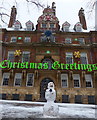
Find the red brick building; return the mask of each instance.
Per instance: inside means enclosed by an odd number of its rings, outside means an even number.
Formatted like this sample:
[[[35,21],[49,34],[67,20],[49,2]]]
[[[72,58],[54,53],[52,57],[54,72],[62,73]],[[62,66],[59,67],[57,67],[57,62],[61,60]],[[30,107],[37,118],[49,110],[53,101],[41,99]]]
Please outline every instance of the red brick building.
[[[1,41],[2,49],[2,60],[9,60],[12,62],[16,62],[23,63],[21,62],[36,63],[48,63],[48,69],[37,69],[39,68],[33,69],[23,68],[23,66],[20,68],[10,68],[2,69],[2,78],[0,81],[0,89],[2,89],[0,92],[2,99],[15,100],[20,100],[41,101],[45,101],[44,94],[47,87],[48,82],[52,81],[55,85],[55,87],[57,94],[56,102],[78,103],[89,104],[97,104],[97,99],[96,95],[95,90],[97,86],[97,31],[88,31],[87,28],[84,12],[83,8],[80,9],[79,14],[79,22],[75,24],[73,29],[68,21],[64,22],[62,26],[59,25],[59,21],[56,15],[56,7],[52,3],[52,8],[48,7],[43,10],[43,14],[39,17],[37,23],[36,28],[34,28],[34,24],[30,20],[26,24],[26,28],[22,28],[22,24],[17,20],[16,21],[16,16],[17,12],[15,7],[12,8],[11,15],[8,28],[4,29],[2,27],[2,32],[0,33],[2,37]],[[52,69],[52,66],[55,61],[57,61],[61,64],[72,64],[76,63],[81,64],[90,64],[92,65],[84,70],[73,69],[68,68],[68,70],[60,68],[56,69],[57,70]],[[95,64],[95,69],[89,70],[89,68],[93,65],[91,64]],[[37,66],[35,63],[33,67]],[[7,63],[4,64],[7,65]]]

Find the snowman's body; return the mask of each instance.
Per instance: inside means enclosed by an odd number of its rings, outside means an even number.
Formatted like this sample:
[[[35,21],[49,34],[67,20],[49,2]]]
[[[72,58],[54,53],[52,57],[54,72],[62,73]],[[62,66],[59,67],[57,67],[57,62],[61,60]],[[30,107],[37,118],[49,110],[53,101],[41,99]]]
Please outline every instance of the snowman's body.
[[[58,105],[57,106],[55,102],[54,104],[54,102],[56,98],[56,91],[54,89],[54,84],[55,83],[51,82],[49,83],[48,84],[48,88],[45,93],[45,97],[47,101],[47,102],[44,106],[44,117],[58,117],[59,110]]]

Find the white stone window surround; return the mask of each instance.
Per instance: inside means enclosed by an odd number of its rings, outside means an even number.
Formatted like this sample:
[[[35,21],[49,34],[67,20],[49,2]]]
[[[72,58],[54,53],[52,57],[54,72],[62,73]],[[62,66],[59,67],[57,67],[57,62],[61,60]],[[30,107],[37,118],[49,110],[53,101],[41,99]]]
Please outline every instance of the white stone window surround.
[[[21,86],[22,80],[22,73],[15,73],[14,82],[14,86],[20,86]],[[19,85],[17,85],[17,84],[18,84]]]
[[[31,37],[25,37],[24,40],[24,42],[28,43],[26,42],[31,42]]]
[[[41,26],[39,27],[43,28],[47,28],[47,23],[41,23]]]
[[[79,81],[78,83],[79,85],[77,87],[74,83],[74,88],[80,88],[80,79],[80,75],[78,74],[73,74],[73,80],[75,81]]]
[[[63,88],[67,88],[68,86],[68,74],[62,73],[61,76],[61,87]],[[65,86],[63,86],[63,82],[62,84],[63,80],[65,80],[67,85]]]
[[[17,42],[17,37],[16,36],[12,36],[11,39],[10,43],[11,42]]]
[[[34,85],[34,73],[27,73],[27,77],[26,86],[29,87],[33,87]],[[29,75],[30,74],[33,76],[32,80],[33,78],[32,83],[32,85],[28,85],[28,81],[29,77],[28,79]]]
[[[32,25],[34,25],[30,22],[29,21],[26,25],[26,30],[32,30]]]
[[[88,87],[88,86],[86,86],[86,88],[93,88],[93,83],[92,83],[92,75],[91,74],[87,74],[85,75],[85,80],[86,80],[86,82],[90,82],[91,83],[91,86]],[[87,85],[87,84],[86,85]]]
[[[12,62],[14,62],[14,57],[15,59],[14,52],[15,51],[8,51],[8,58],[6,58]]]
[[[69,32],[69,28],[71,27],[68,26],[63,26],[63,31],[65,32]]]
[[[80,55],[82,57],[80,57],[82,65],[83,64],[88,64],[88,60],[87,53],[85,52],[81,52]],[[86,60],[85,63],[83,62],[81,58],[83,58]]]
[[[54,28],[56,28],[56,24],[54,23],[49,23],[49,28],[53,29]],[[53,27],[52,26],[53,24]]]
[[[3,84],[7,81],[5,80],[6,78],[8,83],[9,81],[10,77],[10,73],[6,72],[4,74],[3,72],[2,84],[2,86],[8,86],[8,84],[7,85]]]
[[[22,62],[28,62],[30,61],[30,51],[23,51],[22,54]],[[25,59],[29,59],[26,61],[25,60]],[[26,55],[27,58],[25,58]]]
[[[85,39],[81,37],[79,38],[78,39],[79,43],[81,44],[85,44]]]
[[[76,32],[82,32],[82,27],[80,26],[76,26]]]
[[[72,39],[70,37],[66,37],[65,39],[65,43],[68,44],[72,43]]]
[[[66,21],[67,22],[63,23],[62,28],[64,32],[69,32],[70,24]]]
[[[73,62],[73,53],[71,52],[66,52],[66,64],[72,64],[73,64],[74,60]],[[70,63],[68,63],[67,59],[68,57],[69,62]]]
[[[21,28],[21,24],[17,22],[14,24],[14,29],[19,30]]]

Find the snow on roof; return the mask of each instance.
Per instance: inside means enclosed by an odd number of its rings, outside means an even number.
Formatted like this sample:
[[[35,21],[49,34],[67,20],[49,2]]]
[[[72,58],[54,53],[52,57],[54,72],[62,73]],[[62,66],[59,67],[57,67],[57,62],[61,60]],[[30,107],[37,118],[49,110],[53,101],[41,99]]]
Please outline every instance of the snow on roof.
[[[28,29],[24,28],[17,30],[13,28],[4,28],[8,31],[28,31],[26,30]],[[74,30],[74,26],[70,26],[69,32],[78,32]],[[88,30],[86,30],[82,29],[81,33],[84,32],[90,32],[89,28]],[[36,31],[34,30],[36,29],[32,30],[32,31]],[[95,31],[94,29],[93,31]],[[91,29],[91,31],[92,31],[92,30]]]

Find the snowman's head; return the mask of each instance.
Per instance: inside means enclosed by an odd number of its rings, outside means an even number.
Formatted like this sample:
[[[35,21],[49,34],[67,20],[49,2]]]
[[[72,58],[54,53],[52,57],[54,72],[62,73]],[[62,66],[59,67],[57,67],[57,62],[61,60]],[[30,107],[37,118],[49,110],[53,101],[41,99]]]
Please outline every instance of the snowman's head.
[[[48,89],[54,89],[54,83],[53,82],[49,82],[48,85]]]

